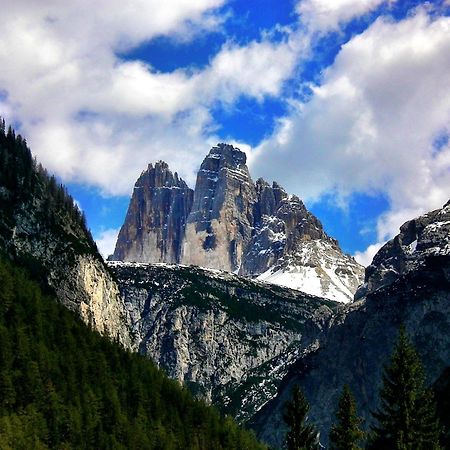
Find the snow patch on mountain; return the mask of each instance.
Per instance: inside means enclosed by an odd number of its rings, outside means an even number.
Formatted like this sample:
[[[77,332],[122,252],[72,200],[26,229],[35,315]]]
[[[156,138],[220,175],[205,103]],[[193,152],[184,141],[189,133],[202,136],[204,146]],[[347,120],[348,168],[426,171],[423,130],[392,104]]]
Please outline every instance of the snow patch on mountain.
[[[318,296],[345,303],[352,301],[354,292],[361,280],[362,268],[350,257],[341,253],[334,243],[321,240],[314,240],[310,241],[301,241],[295,251],[262,274],[258,276],[257,280],[275,284],[293,289],[299,290],[309,294]]]

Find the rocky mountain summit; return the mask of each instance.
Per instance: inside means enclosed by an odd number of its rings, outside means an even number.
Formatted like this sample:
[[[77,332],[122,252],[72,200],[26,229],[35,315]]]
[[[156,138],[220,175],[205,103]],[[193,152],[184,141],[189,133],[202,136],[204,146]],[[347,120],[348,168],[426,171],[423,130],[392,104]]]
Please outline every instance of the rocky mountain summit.
[[[255,188],[246,165],[246,154],[230,145],[220,144],[211,150],[203,162],[198,173],[194,195],[193,207],[189,216],[185,234],[181,263],[190,264],[234,272],[238,272],[244,255],[252,236],[253,222],[253,208],[256,198]]]
[[[400,232],[396,237],[385,244],[375,256],[370,266],[366,269],[364,283],[358,290],[355,297],[360,298],[381,288],[389,285],[408,273],[421,270],[430,258],[436,256],[444,256],[450,254],[450,200],[443,208],[435,210],[407,222],[401,226]]]
[[[147,169],[141,175],[135,183],[133,195],[130,203],[124,225],[120,231],[113,259],[118,260],[144,262],[178,262],[180,258],[186,221],[192,206],[193,192],[177,174],[172,174],[165,162],[159,161],[155,165],[149,164]]]
[[[125,221],[120,231],[115,251],[111,259],[120,261],[180,263],[227,271],[339,301],[350,302],[363,277],[363,269],[351,256],[343,254],[337,242],[326,234],[319,220],[307,210],[298,197],[289,194],[276,182],[270,184],[260,178],[254,184],[247,167],[245,153],[230,145],[220,144],[210,150],[200,167],[194,192],[188,188],[183,180],[169,170],[167,164],[160,162],[144,171],[135,186]]]
[[[331,411],[335,411],[339,395],[345,383],[349,385],[356,398],[358,410],[363,417],[366,429],[370,426],[370,412],[377,408],[383,367],[388,360],[402,323],[419,353],[426,368],[428,385],[434,383],[450,364],[450,304],[449,300],[450,284],[450,202],[444,207],[407,222],[400,229],[400,233],[379,251],[366,271],[366,283],[358,292],[359,300],[349,305],[344,305],[342,312],[316,350],[297,360],[281,383],[277,396],[262,409],[252,421],[259,436],[274,445],[280,445],[285,431],[281,410],[295,383],[301,386],[311,404],[310,419],[320,427],[322,443],[326,443],[332,419]]]

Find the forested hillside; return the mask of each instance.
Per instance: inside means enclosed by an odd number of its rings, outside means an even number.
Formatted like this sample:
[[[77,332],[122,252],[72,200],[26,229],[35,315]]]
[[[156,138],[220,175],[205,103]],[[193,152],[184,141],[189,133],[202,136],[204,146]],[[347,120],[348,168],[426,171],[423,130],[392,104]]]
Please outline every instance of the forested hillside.
[[[196,400],[176,382],[170,380],[148,360],[134,353],[125,351],[121,346],[87,327],[76,315],[42,292],[38,284],[31,280],[27,271],[14,265],[2,256],[0,260],[0,449],[42,449],[46,448],[69,449],[73,448],[122,449],[264,449],[250,433],[240,428],[229,418],[223,418],[213,409]]]
[[[96,245],[86,225],[85,217],[63,185],[59,184],[54,176],[50,176],[47,172],[33,157],[25,139],[15,133],[11,126],[5,131],[5,122],[0,117],[0,190],[2,201],[0,209],[2,213],[0,236],[7,248],[11,245],[9,232],[16,224],[12,222],[24,204],[34,203],[41,228],[51,227],[53,231],[61,233],[63,229],[66,233],[63,237],[76,246],[79,251],[87,253],[97,253]]]
[[[121,343],[128,348],[133,348],[133,344],[118,288],[99,254],[95,243],[87,227],[83,213],[64,187],[35,160],[25,140],[14,132],[10,126],[6,131],[4,120],[0,119],[0,250],[20,265],[26,267],[32,276],[46,292],[54,293],[56,298],[68,308],[78,313],[86,323],[102,333],[114,338],[118,337]]]

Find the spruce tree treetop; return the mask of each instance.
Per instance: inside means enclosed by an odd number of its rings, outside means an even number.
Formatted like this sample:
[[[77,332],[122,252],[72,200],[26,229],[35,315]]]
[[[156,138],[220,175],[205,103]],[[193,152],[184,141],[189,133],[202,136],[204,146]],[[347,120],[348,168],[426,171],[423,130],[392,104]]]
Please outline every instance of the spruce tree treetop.
[[[286,448],[289,450],[319,450],[318,433],[314,426],[307,423],[307,414],[309,409],[309,405],[303,393],[297,385],[293,388],[292,399],[286,402],[283,417],[284,421],[288,425],[289,430],[286,436]]]
[[[355,401],[349,387],[345,385],[340,399],[336,413],[337,423],[333,425],[330,434],[330,450],[359,450],[358,443],[363,439],[364,435],[360,428],[361,420],[357,414]]]
[[[377,423],[372,428],[373,433],[369,445],[369,449],[416,450],[439,450],[439,427],[437,422],[434,402],[431,391],[426,389],[424,385],[425,378],[422,364],[403,327],[400,330],[398,341],[391,358],[390,364],[385,368],[383,376],[383,386],[380,393],[380,405],[377,411],[373,413]]]

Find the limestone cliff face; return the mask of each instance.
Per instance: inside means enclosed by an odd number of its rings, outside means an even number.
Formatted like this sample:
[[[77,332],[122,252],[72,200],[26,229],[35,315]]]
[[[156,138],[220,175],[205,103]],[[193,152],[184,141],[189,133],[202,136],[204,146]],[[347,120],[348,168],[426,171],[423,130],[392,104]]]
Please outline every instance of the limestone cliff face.
[[[276,446],[281,444],[285,431],[282,415],[283,404],[289,397],[293,386],[299,383],[311,405],[310,418],[320,429],[322,443],[326,445],[331,424],[334,419],[330,411],[335,411],[340,393],[344,384],[348,384],[354,395],[366,429],[371,425],[370,411],[375,410],[378,405],[383,365],[387,363],[398,335],[399,327],[403,325],[418,351],[426,368],[427,382],[432,384],[450,364],[450,250],[449,242],[450,230],[449,203],[441,209],[432,212],[404,224],[396,237],[380,250],[367,270],[365,294],[360,300],[350,305],[345,305],[341,314],[336,316],[333,325],[317,350],[295,362],[282,382],[277,396],[261,410],[252,422],[260,437]]]
[[[128,313],[132,320],[133,330],[140,344],[140,351],[149,356],[172,377],[183,382],[195,392],[213,402],[226,413],[232,414],[241,421],[245,421],[275,394],[279,382],[290,366],[301,354],[305,354],[317,348],[319,340],[327,331],[334,314],[341,308],[340,304],[290,290],[255,282],[229,273],[192,267],[110,262],[110,266],[119,280]]]
[[[126,347],[134,349],[135,345],[130,336],[129,320],[124,310],[124,304],[117,284],[105,270],[103,263],[91,255],[77,255],[73,265],[65,277],[57,285],[55,282],[55,290],[58,297],[73,305],[73,309],[78,309],[83,320],[98,331],[122,342]]]
[[[232,272],[239,269],[243,255],[251,239],[253,223],[253,208],[256,198],[255,188],[246,165],[246,155],[238,149],[226,144],[221,144],[212,148],[200,167],[196,184],[192,209],[187,221],[181,263],[226,270]]]
[[[171,172],[165,162],[158,161],[153,168],[151,163],[136,182],[124,224],[120,230],[113,258],[115,260],[143,262],[179,262],[186,220],[191,209],[193,197],[193,192],[178,175]]]

